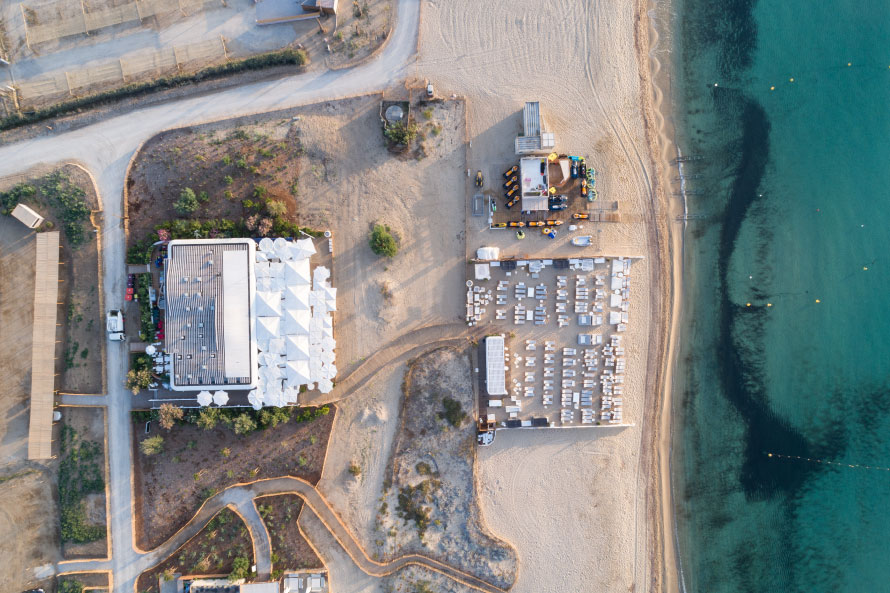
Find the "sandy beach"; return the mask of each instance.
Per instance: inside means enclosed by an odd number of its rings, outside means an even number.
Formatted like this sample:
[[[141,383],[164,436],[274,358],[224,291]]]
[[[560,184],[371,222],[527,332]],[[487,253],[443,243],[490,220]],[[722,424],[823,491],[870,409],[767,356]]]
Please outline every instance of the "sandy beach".
[[[651,60],[648,4],[552,2],[545,7],[530,0],[491,3],[484,11],[468,0],[426,0],[423,4],[417,77],[431,79],[442,95],[458,94],[468,100],[469,168],[477,168],[485,161],[508,159],[512,151],[512,139],[519,130],[517,114],[526,100],[540,101],[545,125],[555,134],[558,151],[585,155],[597,171],[599,193],[607,200],[620,200],[621,223],[596,223],[597,247],[603,252],[646,256],[635,269],[631,303],[633,322],[628,334],[630,399],[625,414],[635,426],[620,430],[566,430],[549,433],[501,433],[493,446],[478,452],[477,480],[484,518],[493,534],[515,545],[521,566],[513,591],[620,590],[676,590],[670,520],[669,439],[669,329],[675,320],[676,285],[680,254],[677,233],[671,233],[677,205],[668,199],[671,150],[666,117],[660,112],[663,94],[652,90],[651,80],[663,74],[662,65]],[[468,230],[467,247],[470,251],[483,244],[486,235]]]

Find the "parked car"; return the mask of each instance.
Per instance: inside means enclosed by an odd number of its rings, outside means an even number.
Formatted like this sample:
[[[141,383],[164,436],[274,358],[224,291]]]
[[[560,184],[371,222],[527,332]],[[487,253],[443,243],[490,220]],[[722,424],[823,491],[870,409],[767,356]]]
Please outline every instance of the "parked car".
[[[426,82],[426,94],[428,98],[432,98],[434,95],[434,89],[432,84],[428,79]]]

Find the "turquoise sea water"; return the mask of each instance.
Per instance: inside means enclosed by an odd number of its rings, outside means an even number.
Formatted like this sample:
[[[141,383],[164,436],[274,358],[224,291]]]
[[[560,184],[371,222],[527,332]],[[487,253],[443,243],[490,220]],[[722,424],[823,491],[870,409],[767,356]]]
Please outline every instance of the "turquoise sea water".
[[[673,86],[679,145],[684,153],[705,155],[703,162],[687,165],[686,174],[701,176],[688,184],[703,194],[689,197],[689,213],[707,216],[690,222],[686,232],[684,316],[676,386],[673,476],[683,579],[688,592],[890,592],[890,471],[848,465],[890,467],[890,1],[738,0],[682,0],[675,6]],[[818,458],[822,463],[779,456]]]

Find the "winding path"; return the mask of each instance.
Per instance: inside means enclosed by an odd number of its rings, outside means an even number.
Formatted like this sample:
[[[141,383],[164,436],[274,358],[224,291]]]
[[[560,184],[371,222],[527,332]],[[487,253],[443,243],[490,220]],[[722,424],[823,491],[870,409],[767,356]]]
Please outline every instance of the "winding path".
[[[360,569],[370,576],[381,577],[389,575],[410,565],[417,565],[439,573],[457,582],[486,593],[504,593],[503,589],[467,573],[431,558],[417,554],[404,555],[387,562],[379,562],[371,559],[317,488],[303,479],[294,477],[278,477],[245,484],[234,485],[208,499],[191,519],[174,535],[158,547],[148,552],[135,551],[138,556],[137,564],[143,571],[151,568],[170,556],[200,532],[209,520],[224,508],[235,510],[244,520],[253,540],[257,569],[261,578],[271,573],[271,553],[268,534],[253,501],[257,497],[288,493],[299,495],[310,510],[322,523]],[[60,573],[69,573],[109,569],[109,560],[85,560],[68,562],[60,564]]]

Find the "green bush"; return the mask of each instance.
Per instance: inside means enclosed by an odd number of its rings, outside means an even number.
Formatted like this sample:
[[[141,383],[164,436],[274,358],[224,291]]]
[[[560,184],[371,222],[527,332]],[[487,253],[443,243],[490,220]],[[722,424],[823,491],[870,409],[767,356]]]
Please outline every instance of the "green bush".
[[[215,408],[205,407],[199,412],[196,424],[201,428],[205,430],[213,429],[219,421],[220,417],[220,412],[219,408]]]
[[[179,215],[186,216],[190,215],[193,213],[199,208],[199,201],[194,191],[191,188],[187,187],[182,190],[178,199],[174,204],[174,208]]]
[[[236,435],[245,435],[257,429],[257,424],[254,418],[250,415],[246,413],[243,413],[234,419],[233,428]]]
[[[281,201],[277,200],[270,200],[266,202],[266,209],[269,215],[275,218],[281,217],[287,214],[287,207],[285,203]]]
[[[58,580],[57,593],[82,593],[84,589],[85,585],[77,580],[62,578]]]
[[[447,421],[452,427],[458,427],[463,422],[467,415],[463,410],[459,402],[447,396],[442,400],[443,410],[437,414],[439,418]]]
[[[60,444],[60,460],[58,480],[61,538],[65,542],[85,543],[98,540],[105,536],[105,527],[88,525],[86,521],[85,498],[88,494],[104,492],[104,463],[100,463],[102,448],[99,443],[81,440],[76,431],[67,425],[62,426]]]
[[[232,563],[232,571],[228,577],[229,582],[233,582],[242,579],[246,579],[250,574],[250,561],[245,557],[236,557]]]
[[[0,212],[4,215],[10,215],[12,211],[20,201],[33,197],[36,193],[36,188],[32,185],[23,183],[19,183],[8,191],[4,192],[0,192]]]
[[[417,137],[418,128],[416,124],[399,121],[394,123],[388,124],[384,129],[384,134],[387,139],[394,144],[399,145],[408,145]]]
[[[164,449],[164,439],[160,434],[152,437],[149,437],[140,442],[140,449],[144,455],[150,456],[161,453]]]
[[[379,256],[394,257],[398,251],[398,246],[395,239],[391,233],[389,227],[384,225],[375,224],[371,232],[369,241],[372,251]]]

